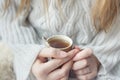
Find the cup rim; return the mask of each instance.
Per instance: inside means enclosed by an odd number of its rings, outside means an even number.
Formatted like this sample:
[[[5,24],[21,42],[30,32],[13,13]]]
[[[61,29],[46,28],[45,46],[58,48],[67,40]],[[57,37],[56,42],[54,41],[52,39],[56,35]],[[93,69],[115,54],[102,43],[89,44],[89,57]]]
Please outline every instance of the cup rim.
[[[69,46],[65,47],[65,48],[57,48],[57,49],[65,50],[65,49],[70,48],[73,45],[73,42],[72,39],[69,36],[66,36],[66,35],[53,35],[51,37],[47,38],[47,44],[49,44],[49,41],[54,38],[61,39],[65,40],[69,42]],[[49,47],[53,47],[49,45]],[[60,38],[61,37],[61,38]],[[67,40],[66,39],[67,39]],[[54,47],[53,48],[54,48]]]

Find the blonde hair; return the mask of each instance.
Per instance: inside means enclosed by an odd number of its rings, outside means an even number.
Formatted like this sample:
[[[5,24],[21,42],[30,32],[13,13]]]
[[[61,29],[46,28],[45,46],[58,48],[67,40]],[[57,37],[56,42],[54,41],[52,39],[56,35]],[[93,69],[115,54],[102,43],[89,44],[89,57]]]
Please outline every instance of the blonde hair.
[[[98,31],[101,30],[106,30],[110,27],[118,12],[119,5],[120,1],[118,0],[96,0],[95,4],[92,9],[91,11],[91,15],[93,20],[93,22],[95,26]],[[30,5],[30,0],[21,0],[21,4],[20,4],[18,9],[17,14],[18,15],[21,13],[24,8],[25,8],[29,9]],[[46,6],[45,11],[48,12],[48,0],[43,0],[44,2],[45,8]],[[11,0],[7,0],[5,4],[5,11],[7,9],[9,5]],[[57,0],[57,3],[59,4],[57,4],[59,8],[58,8],[60,11],[61,13],[60,3],[61,5],[61,0]]]
[[[26,8],[28,11],[30,7],[30,0],[21,0],[21,2],[18,9],[17,10],[16,16],[17,16],[21,13],[24,8]],[[12,1],[10,0],[6,0],[4,7],[5,12],[6,11]]]
[[[110,29],[110,27],[112,24],[114,20],[117,15],[119,6],[119,0],[96,0],[96,2],[92,9],[92,18],[95,26],[98,31],[101,30],[107,30],[109,27]]]
[[[19,9],[18,7],[17,17],[19,14],[19,12],[20,14],[25,7],[28,11],[30,7],[30,0],[21,0],[21,3]]]

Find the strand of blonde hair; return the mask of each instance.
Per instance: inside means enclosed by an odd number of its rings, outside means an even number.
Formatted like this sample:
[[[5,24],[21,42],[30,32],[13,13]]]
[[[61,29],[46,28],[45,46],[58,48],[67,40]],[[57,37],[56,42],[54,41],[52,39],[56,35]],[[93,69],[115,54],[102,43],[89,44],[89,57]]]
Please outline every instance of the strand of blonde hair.
[[[92,15],[93,21],[95,26],[98,31],[101,30],[105,30],[105,31],[109,29],[112,24],[114,20],[117,15],[119,6],[119,1],[117,0],[97,0],[94,6],[92,11]]]

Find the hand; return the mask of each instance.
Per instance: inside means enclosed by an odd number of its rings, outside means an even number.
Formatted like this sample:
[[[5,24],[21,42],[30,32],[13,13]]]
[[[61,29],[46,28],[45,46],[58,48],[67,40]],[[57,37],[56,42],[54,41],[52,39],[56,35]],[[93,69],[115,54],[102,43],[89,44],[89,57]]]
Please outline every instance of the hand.
[[[32,71],[37,80],[67,80],[69,72],[69,71],[71,68],[72,62],[70,61],[69,60],[75,56],[75,54],[79,51],[76,49],[74,49],[70,51],[67,53],[63,51],[57,50],[59,49],[49,48],[44,48],[44,49],[40,51],[40,53],[38,57],[34,63],[32,67]],[[49,57],[53,58],[54,58],[54,59],[47,61],[46,62],[46,58],[51,58]],[[60,67],[62,68],[59,68]]]
[[[77,80],[89,80],[93,79],[97,76],[99,65],[100,67],[100,63],[97,58],[93,55],[93,51],[89,48],[87,49],[85,49],[79,52],[73,59],[73,61],[75,61],[73,65],[73,69],[75,73],[77,78],[79,79]]]

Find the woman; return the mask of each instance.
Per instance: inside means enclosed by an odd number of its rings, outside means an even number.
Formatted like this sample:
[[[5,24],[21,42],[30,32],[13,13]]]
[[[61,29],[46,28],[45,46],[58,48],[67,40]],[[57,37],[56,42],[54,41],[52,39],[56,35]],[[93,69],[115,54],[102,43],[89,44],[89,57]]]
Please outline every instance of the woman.
[[[120,21],[119,6],[120,0],[48,0],[11,0],[7,0],[5,3],[5,0],[0,0],[0,12],[1,16],[0,21],[0,34],[2,41],[7,42],[12,49],[15,57],[14,60],[14,70],[16,74],[16,80],[35,80],[34,77],[38,80],[67,80],[69,77],[69,73],[72,68],[76,76],[74,79],[83,80],[89,80],[93,79],[104,80],[108,79],[115,80],[120,80],[119,72],[120,73],[119,61],[120,43],[118,42],[119,38],[120,31],[119,22]],[[66,52],[51,48],[46,48],[42,43],[42,36],[48,37],[55,34],[61,34],[66,35],[72,38],[76,47],[72,50],[67,53]],[[45,60],[49,57],[54,57],[55,59],[48,61]],[[58,67],[62,65],[59,69]],[[81,51],[81,47],[83,50]]]

